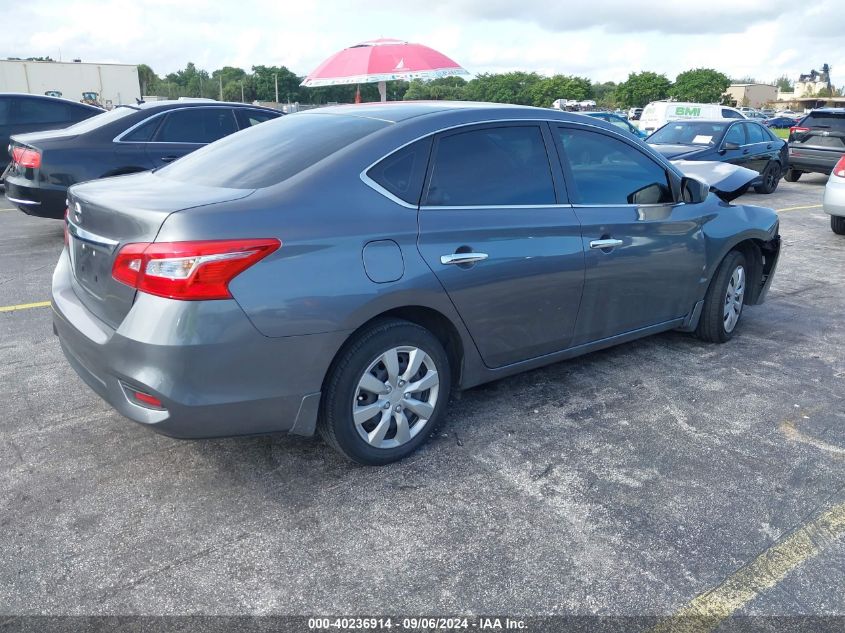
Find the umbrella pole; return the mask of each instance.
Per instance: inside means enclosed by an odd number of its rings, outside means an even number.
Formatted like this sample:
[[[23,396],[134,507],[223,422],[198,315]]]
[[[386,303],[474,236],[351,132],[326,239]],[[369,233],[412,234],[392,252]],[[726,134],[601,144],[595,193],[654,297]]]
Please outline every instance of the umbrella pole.
[[[378,82],[378,88],[381,102],[387,102],[387,89],[385,80]]]

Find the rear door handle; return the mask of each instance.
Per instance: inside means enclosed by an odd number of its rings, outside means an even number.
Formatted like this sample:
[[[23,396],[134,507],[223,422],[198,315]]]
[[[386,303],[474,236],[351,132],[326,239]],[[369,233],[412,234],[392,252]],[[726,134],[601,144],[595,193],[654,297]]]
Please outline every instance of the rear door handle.
[[[623,240],[617,239],[601,239],[597,240],[590,241],[590,249],[607,249],[616,247],[624,244]]]
[[[165,156],[161,157],[161,162],[168,163],[174,161],[180,157],[178,156]]]
[[[446,255],[442,255],[440,258],[441,264],[447,265],[448,264],[468,264],[486,260],[489,254],[477,252],[467,252],[465,253],[457,253]]]

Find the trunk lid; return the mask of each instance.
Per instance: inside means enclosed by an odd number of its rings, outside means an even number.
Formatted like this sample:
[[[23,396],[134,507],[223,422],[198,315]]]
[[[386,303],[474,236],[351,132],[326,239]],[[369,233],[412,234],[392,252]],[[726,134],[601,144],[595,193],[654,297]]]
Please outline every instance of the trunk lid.
[[[154,241],[164,220],[172,213],[201,206],[240,199],[252,194],[254,189],[233,189],[192,185],[160,178],[148,172],[98,180],[74,186],[69,191],[67,216],[69,240],[68,248],[73,276],[73,287],[81,301],[93,314],[112,327],[117,328],[131,308],[137,291],[117,281],[110,275],[115,255],[124,244]]]

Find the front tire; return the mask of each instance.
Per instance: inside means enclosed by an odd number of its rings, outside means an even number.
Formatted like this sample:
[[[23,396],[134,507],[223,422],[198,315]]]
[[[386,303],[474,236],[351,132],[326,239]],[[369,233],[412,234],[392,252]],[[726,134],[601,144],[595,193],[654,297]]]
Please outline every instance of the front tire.
[[[702,312],[695,335],[705,341],[715,343],[724,343],[732,338],[741,316],[747,289],[747,267],[745,257],[740,251],[730,251],[720,265],[705,296]]]
[[[755,191],[760,194],[769,194],[774,193],[778,186],[782,173],[781,163],[777,162],[770,162],[763,172],[762,177],[762,183],[756,186],[755,187]]]
[[[800,178],[803,172],[791,168],[787,170],[785,176],[784,174],[784,179],[789,182],[797,182]]]
[[[831,229],[835,234],[840,235],[845,235],[845,217],[831,215]]]
[[[318,422],[318,432],[327,443],[350,460],[367,465],[384,465],[404,458],[420,447],[439,426],[450,396],[451,374],[448,357],[440,341],[425,328],[406,321],[392,319],[379,322],[357,335],[341,352],[333,365],[325,385]]]

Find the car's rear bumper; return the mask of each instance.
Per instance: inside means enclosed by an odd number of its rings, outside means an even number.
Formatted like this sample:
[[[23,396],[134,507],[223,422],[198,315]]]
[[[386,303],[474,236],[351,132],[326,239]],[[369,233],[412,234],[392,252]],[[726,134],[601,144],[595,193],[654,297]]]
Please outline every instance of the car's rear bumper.
[[[48,187],[38,186],[34,183],[18,177],[7,176],[5,180],[5,197],[20,210],[29,215],[47,218],[59,219],[63,218],[66,206],[67,187]]]
[[[54,273],[52,291],[54,329],[65,355],[74,370],[99,395],[123,415],[158,432],[178,438],[202,438],[282,432],[313,434],[319,404],[322,382],[335,351],[339,348],[348,333],[339,332],[293,337],[267,338],[257,331],[235,301],[181,302],[140,294],[125,320],[116,330],[103,323],[86,308],[74,291],[68,257],[64,250]],[[130,395],[133,389],[160,399],[163,409],[141,406]]]
[[[845,217],[845,178],[841,178],[836,176],[831,176],[825,188],[823,200],[823,210],[830,215],[841,216]]]
[[[790,146],[789,151],[789,168],[801,171],[817,173],[830,174],[842,154],[836,151],[832,151],[794,148]]]

